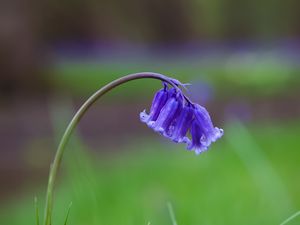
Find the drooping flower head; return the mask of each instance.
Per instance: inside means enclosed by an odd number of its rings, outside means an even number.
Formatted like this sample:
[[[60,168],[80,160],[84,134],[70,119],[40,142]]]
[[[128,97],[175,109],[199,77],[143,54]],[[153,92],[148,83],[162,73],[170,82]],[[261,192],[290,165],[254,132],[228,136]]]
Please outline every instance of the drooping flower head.
[[[173,78],[169,78],[169,82],[163,82],[164,87],[155,94],[149,114],[146,113],[146,110],[140,113],[140,120],[146,124],[155,131],[177,143],[185,143],[188,150],[194,150],[197,155],[207,150],[209,146],[223,135],[223,130],[219,128],[214,127],[208,112],[205,108],[193,102],[183,93],[182,88],[186,89],[185,85]]]

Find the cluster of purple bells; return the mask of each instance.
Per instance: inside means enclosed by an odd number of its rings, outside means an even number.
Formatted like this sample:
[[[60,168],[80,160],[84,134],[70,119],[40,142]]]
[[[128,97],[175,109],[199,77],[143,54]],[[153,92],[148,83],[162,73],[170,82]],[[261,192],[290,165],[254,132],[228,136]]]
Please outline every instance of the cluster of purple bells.
[[[145,110],[140,113],[140,120],[146,124],[155,131],[177,143],[185,143],[188,150],[194,150],[197,155],[207,150],[211,143],[214,142],[223,135],[223,130],[213,126],[210,116],[206,109],[198,104],[193,103],[187,98],[179,87],[185,86],[179,82],[175,83],[172,87],[168,87],[168,83],[163,82],[164,87],[155,94],[149,114],[147,114]]]

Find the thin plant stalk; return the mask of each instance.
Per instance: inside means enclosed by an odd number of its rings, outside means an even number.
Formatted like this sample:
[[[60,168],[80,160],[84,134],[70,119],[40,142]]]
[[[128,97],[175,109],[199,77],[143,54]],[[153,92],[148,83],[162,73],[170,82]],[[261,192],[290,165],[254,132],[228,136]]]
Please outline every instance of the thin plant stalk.
[[[169,201],[167,205],[170,216],[172,223],[172,225],[177,225],[177,224],[174,211],[171,203]]]
[[[280,224],[280,225],[284,225],[288,223],[297,217],[300,216],[300,211],[299,211],[295,213]]]
[[[160,80],[168,83],[174,87],[178,88],[172,81],[165,76],[161,74],[149,72],[143,72],[141,73],[137,73],[128,75],[115,80],[105,86],[101,88],[97,91],[90,97],[86,101],[80,108],[76,113],[67,127],[58,146],[54,159],[50,167],[48,183],[46,195],[46,200],[44,216],[44,225],[51,225],[51,219],[53,204],[53,193],[56,177],[61,164],[62,159],[65,149],[66,145],[68,142],[73,131],[83,116],[92,105],[102,96],[114,88],[129,81],[134,80],[145,78],[151,78]]]

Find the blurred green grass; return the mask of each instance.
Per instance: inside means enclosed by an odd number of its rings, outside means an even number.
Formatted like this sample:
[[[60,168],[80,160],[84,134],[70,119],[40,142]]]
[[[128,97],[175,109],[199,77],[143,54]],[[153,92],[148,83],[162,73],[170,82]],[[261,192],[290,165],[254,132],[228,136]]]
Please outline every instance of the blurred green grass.
[[[279,224],[296,211],[300,209],[299,152],[300,147],[298,135],[300,131],[299,121],[281,124],[265,124],[246,126],[239,123],[231,123],[225,127],[225,137],[213,145],[211,150],[199,156],[195,156],[192,152],[184,151],[184,146],[172,144],[158,137],[154,140],[150,139],[132,139],[130,143],[117,151],[113,149],[106,149],[112,153],[99,155],[91,152],[78,138],[74,139],[66,152],[63,171],[60,180],[57,184],[53,224],[63,224],[69,203],[73,201],[68,224],[77,225],[91,224],[106,225],[120,224],[124,225],[135,224],[172,224],[168,211],[167,203],[171,201],[177,221],[179,225],[198,224]],[[34,194],[32,188],[30,192],[25,198],[2,208],[1,224],[35,224]],[[36,187],[39,200],[43,199],[45,187]],[[299,217],[288,224],[293,225],[300,223]],[[42,201],[37,204],[42,208]]]

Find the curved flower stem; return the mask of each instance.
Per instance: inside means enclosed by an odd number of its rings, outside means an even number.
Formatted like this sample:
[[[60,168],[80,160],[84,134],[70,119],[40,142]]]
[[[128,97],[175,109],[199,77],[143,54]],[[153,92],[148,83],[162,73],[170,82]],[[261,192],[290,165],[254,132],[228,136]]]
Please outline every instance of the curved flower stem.
[[[65,131],[57,149],[54,160],[50,167],[49,177],[46,196],[46,202],[45,206],[44,223],[46,225],[51,225],[51,218],[53,203],[53,192],[55,181],[61,162],[66,145],[69,140],[72,133],[78,123],[85,113],[93,104],[97,100],[106,93],[116,87],[129,81],[138,79],[147,78],[151,78],[160,80],[168,83],[176,88],[178,88],[170,78],[161,74],[149,72],[138,73],[132,74],[125,76],[113,81],[100,89],[93,94],[80,108],[74,116]]]

